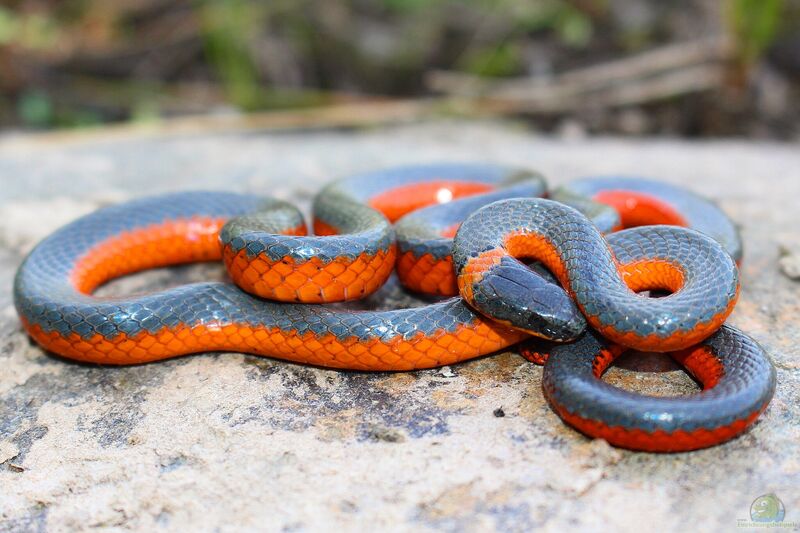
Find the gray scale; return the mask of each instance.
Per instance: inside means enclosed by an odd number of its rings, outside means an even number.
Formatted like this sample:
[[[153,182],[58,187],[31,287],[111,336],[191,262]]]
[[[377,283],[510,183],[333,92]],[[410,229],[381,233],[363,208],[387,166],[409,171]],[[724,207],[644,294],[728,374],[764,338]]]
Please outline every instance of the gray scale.
[[[373,256],[380,251],[386,252],[394,242],[394,230],[382,214],[354,199],[351,195],[340,194],[315,200],[314,217],[338,229],[339,235],[323,237],[280,235],[284,231],[298,227],[304,223],[302,215],[294,206],[285,202],[272,200],[263,211],[232,219],[225,225],[220,235],[221,242],[236,252],[245,249],[249,258],[264,254],[274,263],[288,256],[301,263],[315,257],[327,263],[341,257],[353,260],[364,254]]]

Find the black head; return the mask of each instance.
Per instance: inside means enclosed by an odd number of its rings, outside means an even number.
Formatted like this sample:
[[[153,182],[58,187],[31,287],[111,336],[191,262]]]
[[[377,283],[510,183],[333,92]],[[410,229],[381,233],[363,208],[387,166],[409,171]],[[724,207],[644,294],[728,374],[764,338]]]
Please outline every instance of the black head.
[[[557,341],[568,341],[576,338],[586,329],[586,322],[573,300],[559,285],[542,277],[514,258],[506,257],[486,272],[480,281],[473,286],[473,305],[480,313],[542,338]]]

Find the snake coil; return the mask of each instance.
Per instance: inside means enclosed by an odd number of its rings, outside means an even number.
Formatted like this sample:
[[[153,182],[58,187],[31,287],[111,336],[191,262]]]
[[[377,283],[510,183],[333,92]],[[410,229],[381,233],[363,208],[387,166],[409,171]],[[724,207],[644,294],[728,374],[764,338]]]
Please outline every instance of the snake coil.
[[[767,405],[775,388],[775,370],[757,343],[739,331],[722,325],[738,299],[741,244],[733,224],[718,208],[682,189],[640,179],[600,178],[580,180],[553,192],[547,201],[544,179],[536,173],[494,165],[438,164],[396,168],[340,180],[323,189],[314,201],[313,237],[297,208],[285,202],[226,192],[185,192],[140,199],[94,212],[56,231],[37,245],[20,266],[14,284],[14,302],[25,330],[45,349],[71,359],[108,364],[133,364],[206,351],[241,351],[326,367],[366,370],[409,370],[451,364],[494,352],[533,336],[561,343],[546,354],[527,354],[545,364],[543,387],[552,407],[567,423],[590,436],[601,437],[618,446],[655,451],[688,450],[720,443],[744,431]],[[654,399],[615,389],[598,379],[614,358],[628,348],[668,352],[703,384],[703,392],[684,398]],[[198,283],[130,297],[96,297],[92,292],[108,280],[140,270],[189,262],[223,260],[233,282]],[[364,298],[381,288],[394,269],[407,289],[446,298],[409,309],[359,310],[328,304]],[[664,298],[647,298],[637,293],[656,290],[672,293]],[[539,276],[522,260],[537,262],[548,270]],[[647,223],[671,224],[634,228],[603,235],[619,228]]]

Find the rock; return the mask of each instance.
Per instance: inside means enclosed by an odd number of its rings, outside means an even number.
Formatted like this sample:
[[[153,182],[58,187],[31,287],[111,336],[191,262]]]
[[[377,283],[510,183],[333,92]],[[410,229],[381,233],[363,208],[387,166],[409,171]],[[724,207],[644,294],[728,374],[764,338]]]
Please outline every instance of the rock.
[[[796,281],[800,280],[800,248],[791,248],[783,246],[780,249],[779,266],[782,273],[790,279]]]
[[[534,135],[504,123],[446,121],[357,131],[170,135],[99,131],[93,134],[17,137],[0,140],[0,285],[10,288],[15,270],[33,243],[71,218],[110,201],[172,190],[217,188],[294,198],[307,208],[308,194],[335,177],[402,163],[449,160],[487,160],[539,169],[555,183],[590,174],[642,174],[685,186],[716,200],[742,227],[747,252],[741,268],[742,294],[731,321],[763,343],[779,370],[776,397],[755,427],[738,439],[711,449],[676,455],[634,453],[593,441],[565,426],[543,400],[540,367],[508,352],[443,369],[398,374],[338,372],[238,354],[206,354],[122,369],[76,364],[47,355],[23,336],[7,289],[0,296],[0,531],[57,531],[98,527],[120,530],[327,530],[334,529],[559,531],[596,530],[641,531],[734,530],[757,497],[772,491],[785,503],[787,521],[800,509],[797,445],[800,440],[800,304],[796,285],[774,267],[776,234],[799,226],[800,154],[796,146],[764,143],[572,138],[562,140]],[[114,294],[225,276],[217,265],[139,273],[107,285],[102,294]],[[607,379],[619,386],[658,393],[694,390],[684,373],[660,366],[657,374],[616,367]]]

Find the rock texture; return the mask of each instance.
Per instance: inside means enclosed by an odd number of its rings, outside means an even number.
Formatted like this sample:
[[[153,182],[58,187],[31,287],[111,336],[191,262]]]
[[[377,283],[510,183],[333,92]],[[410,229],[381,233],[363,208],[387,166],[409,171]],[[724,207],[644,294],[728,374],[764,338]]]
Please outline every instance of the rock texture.
[[[800,284],[781,274],[779,244],[794,239],[800,223],[800,151],[796,145],[603,139],[565,140],[536,137],[509,124],[438,122],[365,131],[163,135],[49,139],[19,137],[0,140],[0,400],[0,531],[127,530],[345,530],[528,531],[602,530],[639,531],[656,525],[661,531],[735,530],[756,497],[773,491],[784,502],[787,521],[800,521]],[[35,242],[65,222],[105,204],[148,193],[191,188],[222,188],[274,195],[308,205],[309,198],[329,179],[388,165],[439,160],[486,160],[539,169],[555,184],[584,175],[618,173],[649,176],[685,186],[714,199],[741,224],[746,246],[741,299],[731,321],[763,343],[778,369],[778,390],[770,408],[752,430],[733,442],[703,451],[671,455],[626,452],[586,438],[563,425],[547,406],[541,394],[541,369],[510,352],[456,366],[412,373],[371,374],[330,371],[238,354],[208,354],[123,369],[69,363],[42,352],[19,329],[9,290],[16,267]],[[682,372],[649,357],[646,373],[633,370],[643,365],[630,357],[607,373],[607,381],[631,389],[664,395],[696,390],[696,385]],[[207,265],[144,273],[111,283],[102,291],[111,294],[224,276],[219,266]]]

